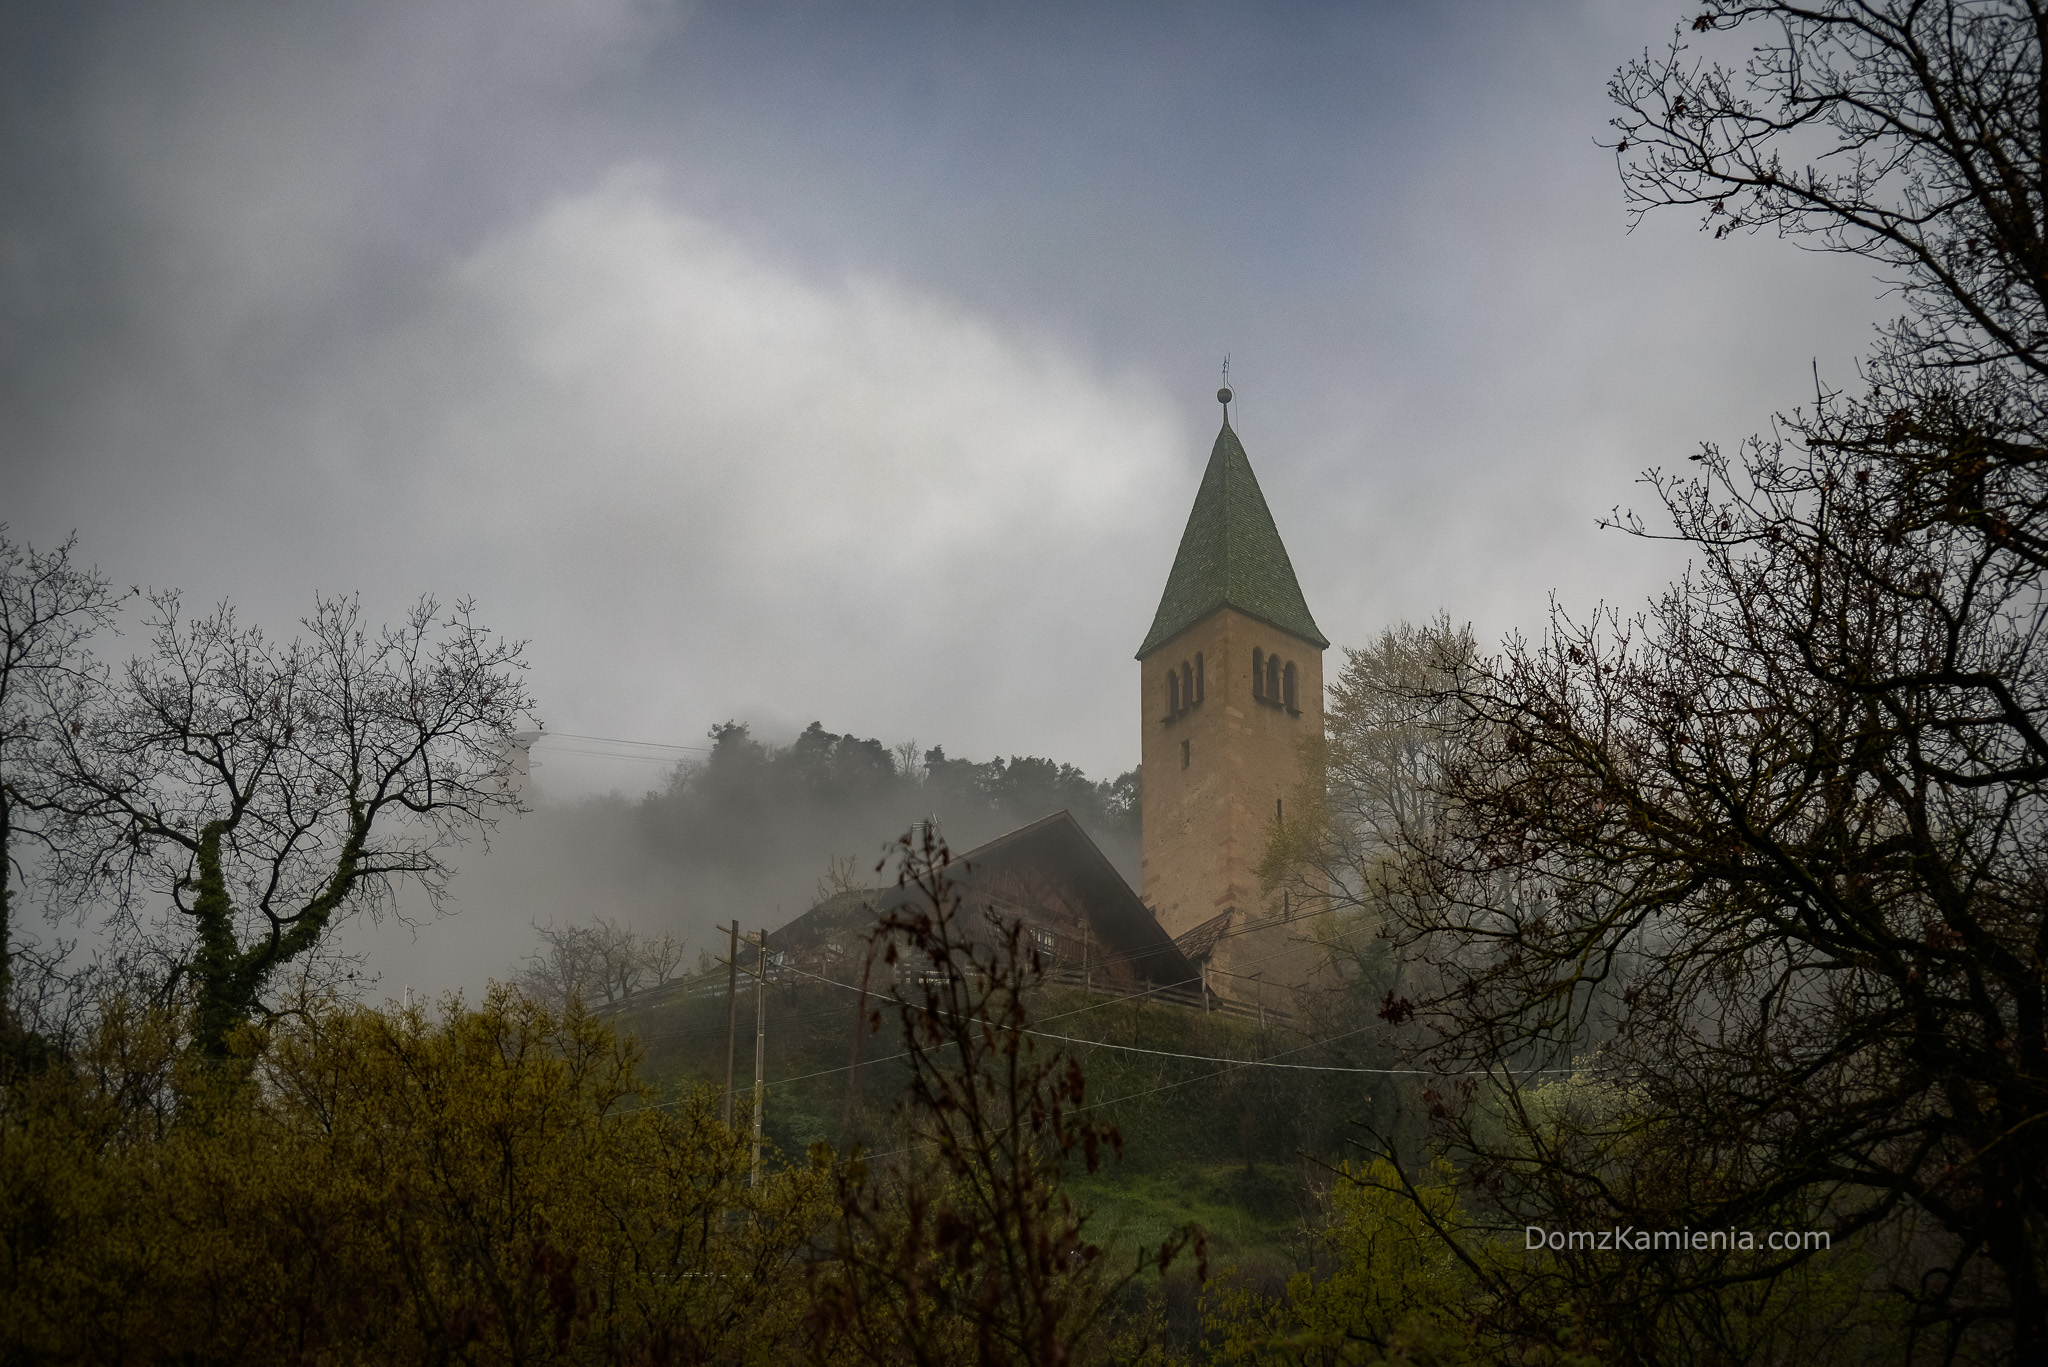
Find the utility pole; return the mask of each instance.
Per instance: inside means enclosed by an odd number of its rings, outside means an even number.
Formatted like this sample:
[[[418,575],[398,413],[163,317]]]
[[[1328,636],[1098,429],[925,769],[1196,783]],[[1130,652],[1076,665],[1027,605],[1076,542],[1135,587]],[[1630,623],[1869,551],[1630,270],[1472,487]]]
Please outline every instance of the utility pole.
[[[868,995],[866,989],[868,974],[863,972],[862,989],[857,1001],[847,1085],[840,1135],[841,1150],[852,1147],[864,1040],[867,1030],[867,1007]]]
[[[762,1169],[763,1121],[765,1078],[765,988],[767,968],[766,933],[764,928],[757,932],[756,1004],[757,1010],[757,1033],[756,1038],[751,1187],[759,1188]]]
[[[728,1048],[723,1113],[723,1122],[727,1130],[731,1129],[733,1120],[736,1011],[737,954],[739,939],[739,928],[736,918],[729,927],[730,943],[728,959]]]
[[[1266,1027],[1266,1018],[1263,1003],[1263,970],[1253,976],[1256,986],[1259,1027],[1263,1032]]]

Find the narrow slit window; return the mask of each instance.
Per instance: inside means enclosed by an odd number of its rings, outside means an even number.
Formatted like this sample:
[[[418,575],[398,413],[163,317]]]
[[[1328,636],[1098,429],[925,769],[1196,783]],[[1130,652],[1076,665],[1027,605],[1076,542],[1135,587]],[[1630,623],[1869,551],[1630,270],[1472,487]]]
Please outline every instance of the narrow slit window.
[[[1264,680],[1265,659],[1263,649],[1255,647],[1252,653],[1252,692],[1255,701],[1263,701],[1265,697]]]

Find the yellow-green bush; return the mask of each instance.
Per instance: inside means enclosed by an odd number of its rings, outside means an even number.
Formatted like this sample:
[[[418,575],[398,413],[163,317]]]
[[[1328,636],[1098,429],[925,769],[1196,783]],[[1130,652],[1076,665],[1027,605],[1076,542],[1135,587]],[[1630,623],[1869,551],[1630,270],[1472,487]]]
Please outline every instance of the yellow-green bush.
[[[1420,1203],[1397,1193],[1398,1176],[1387,1162],[1376,1160],[1360,1167],[1344,1165],[1330,1193],[1328,1218],[1319,1235],[1315,1270],[1294,1274],[1281,1297],[1266,1297],[1225,1275],[1204,1297],[1204,1319],[1212,1360],[1229,1364],[1313,1364],[1317,1367],[1386,1362],[1459,1363],[1482,1361],[1467,1327],[1478,1282],[1431,1226],[1456,1236],[1464,1225],[1449,1165],[1439,1163],[1416,1193]]]
[[[6,1362],[580,1362],[788,1360],[800,1342],[805,1252],[825,1219],[830,1180],[821,1163],[771,1171],[758,1191],[748,1189],[745,1141],[720,1124],[705,1094],[659,1105],[634,1075],[634,1051],[603,1024],[573,1007],[559,1015],[503,990],[476,1007],[388,1013],[337,1005],[244,1037],[236,1069],[194,1063],[170,1015],[115,1004],[73,1058],[11,1084],[0,1121],[0,1355]]]

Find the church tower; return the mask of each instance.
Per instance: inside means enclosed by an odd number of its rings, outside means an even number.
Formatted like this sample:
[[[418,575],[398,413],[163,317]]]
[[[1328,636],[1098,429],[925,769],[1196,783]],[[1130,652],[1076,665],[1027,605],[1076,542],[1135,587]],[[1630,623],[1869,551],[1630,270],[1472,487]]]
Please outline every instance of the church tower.
[[[1142,896],[1164,928],[1194,957],[1247,963],[1245,934],[1266,909],[1254,870],[1301,779],[1303,741],[1323,735],[1323,652],[1329,643],[1316,626],[1243,447],[1228,420],[1229,389],[1218,391],[1226,411],[1150,631],[1138,651],[1142,700]],[[1249,998],[1250,988],[1214,980],[1220,995]]]

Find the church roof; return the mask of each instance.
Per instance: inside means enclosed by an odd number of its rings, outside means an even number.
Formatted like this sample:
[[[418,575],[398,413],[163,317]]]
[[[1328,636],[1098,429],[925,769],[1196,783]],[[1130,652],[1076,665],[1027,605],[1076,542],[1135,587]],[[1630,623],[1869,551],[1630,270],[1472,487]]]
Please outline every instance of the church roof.
[[[1200,976],[1116,868],[1069,813],[1063,809],[954,857],[946,873],[963,898],[1034,884],[1033,896],[1061,890],[1091,926],[1096,953],[1109,961],[1123,960],[1136,978],[1161,986],[1197,983]],[[826,900],[768,935],[769,950],[779,952],[833,939],[849,948],[867,934],[880,914],[918,902],[918,890],[899,886],[844,894]]]
[[[1216,439],[1151,629],[1136,654],[1141,658],[1215,609],[1228,605],[1319,647],[1329,645],[1310,614],[1287,553],[1239,439],[1226,420]]]

